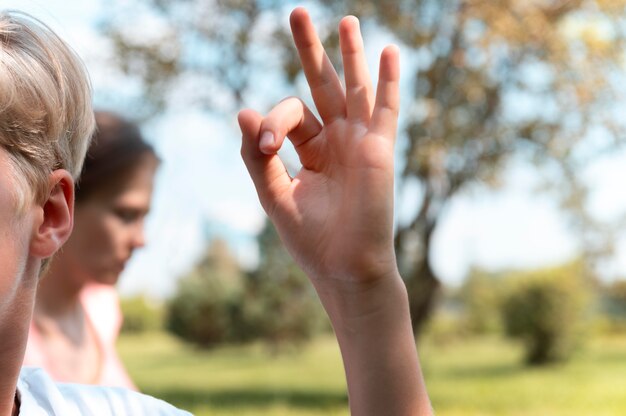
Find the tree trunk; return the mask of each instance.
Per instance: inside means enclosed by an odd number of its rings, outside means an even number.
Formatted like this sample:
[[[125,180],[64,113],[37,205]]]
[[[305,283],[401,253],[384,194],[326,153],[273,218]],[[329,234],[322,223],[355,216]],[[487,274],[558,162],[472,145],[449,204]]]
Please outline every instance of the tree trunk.
[[[432,236],[436,226],[436,221],[432,221],[425,226],[418,227],[418,224],[425,224],[424,218],[430,204],[430,198],[425,198],[420,214],[410,226],[398,230],[395,239],[395,245],[398,258],[398,265],[406,285],[410,304],[410,310],[414,335],[418,337],[431,315],[436,303],[441,284],[432,267],[429,257]],[[421,241],[418,247],[409,248],[412,237]]]
[[[435,275],[428,260],[424,260],[415,268],[413,273],[409,276],[405,276],[405,280],[410,303],[410,309],[413,329],[416,337],[419,337],[425,325],[430,317],[436,303],[437,296],[440,289],[440,282]]]

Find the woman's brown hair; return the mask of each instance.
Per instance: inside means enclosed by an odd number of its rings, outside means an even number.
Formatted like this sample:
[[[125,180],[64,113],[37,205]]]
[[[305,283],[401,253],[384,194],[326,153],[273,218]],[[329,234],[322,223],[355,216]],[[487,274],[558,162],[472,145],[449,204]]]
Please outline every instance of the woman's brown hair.
[[[123,181],[145,157],[150,157],[158,160],[153,147],[145,141],[137,125],[115,113],[104,111],[95,111],[96,129],[86,157],[81,175],[76,187],[76,200],[78,204],[96,192],[106,191]]]

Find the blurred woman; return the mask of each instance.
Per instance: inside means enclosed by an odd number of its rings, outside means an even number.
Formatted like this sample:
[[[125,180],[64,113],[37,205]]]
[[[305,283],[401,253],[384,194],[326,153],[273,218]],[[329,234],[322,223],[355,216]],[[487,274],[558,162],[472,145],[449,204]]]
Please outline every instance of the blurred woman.
[[[144,219],[149,210],[155,172],[159,162],[152,147],[144,141],[137,127],[119,116],[109,112],[96,112],[97,130],[87,156],[81,176],[76,188],[75,219],[74,231],[66,244],[53,260],[45,277],[40,284],[30,330],[24,365],[43,367],[57,381],[119,386],[136,389],[115,352],[115,342],[120,329],[122,318],[117,295],[114,286],[134,250],[144,245]]]

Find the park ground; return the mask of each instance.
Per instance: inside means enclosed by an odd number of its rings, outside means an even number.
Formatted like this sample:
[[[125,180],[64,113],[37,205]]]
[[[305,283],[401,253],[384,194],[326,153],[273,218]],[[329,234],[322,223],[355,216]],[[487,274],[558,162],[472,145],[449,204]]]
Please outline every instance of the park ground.
[[[203,352],[164,333],[156,332],[137,335],[123,335],[119,342],[120,353],[132,376],[142,391],[166,400],[199,416],[254,415],[286,416],[323,415],[348,415],[347,396],[339,352],[332,337],[324,336],[303,346],[274,350],[260,344],[244,346],[220,347]],[[626,414],[626,335],[595,338],[568,363],[539,368],[529,368],[522,365],[522,351],[518,346],[497,337],[466,338],[443,341],[426,340],[420,344],[419,349],[428,388],[437,416],[527,415],[540,416],[609,416]]]

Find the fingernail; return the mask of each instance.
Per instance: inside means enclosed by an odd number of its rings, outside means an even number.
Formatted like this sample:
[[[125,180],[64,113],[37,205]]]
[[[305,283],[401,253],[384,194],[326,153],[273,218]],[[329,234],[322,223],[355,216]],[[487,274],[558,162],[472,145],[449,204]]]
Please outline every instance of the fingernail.
[[[268,131],[264,131],[261,136],[259,145],[261,149],[273,149],[275,142],[274,136],[272,132]]]

